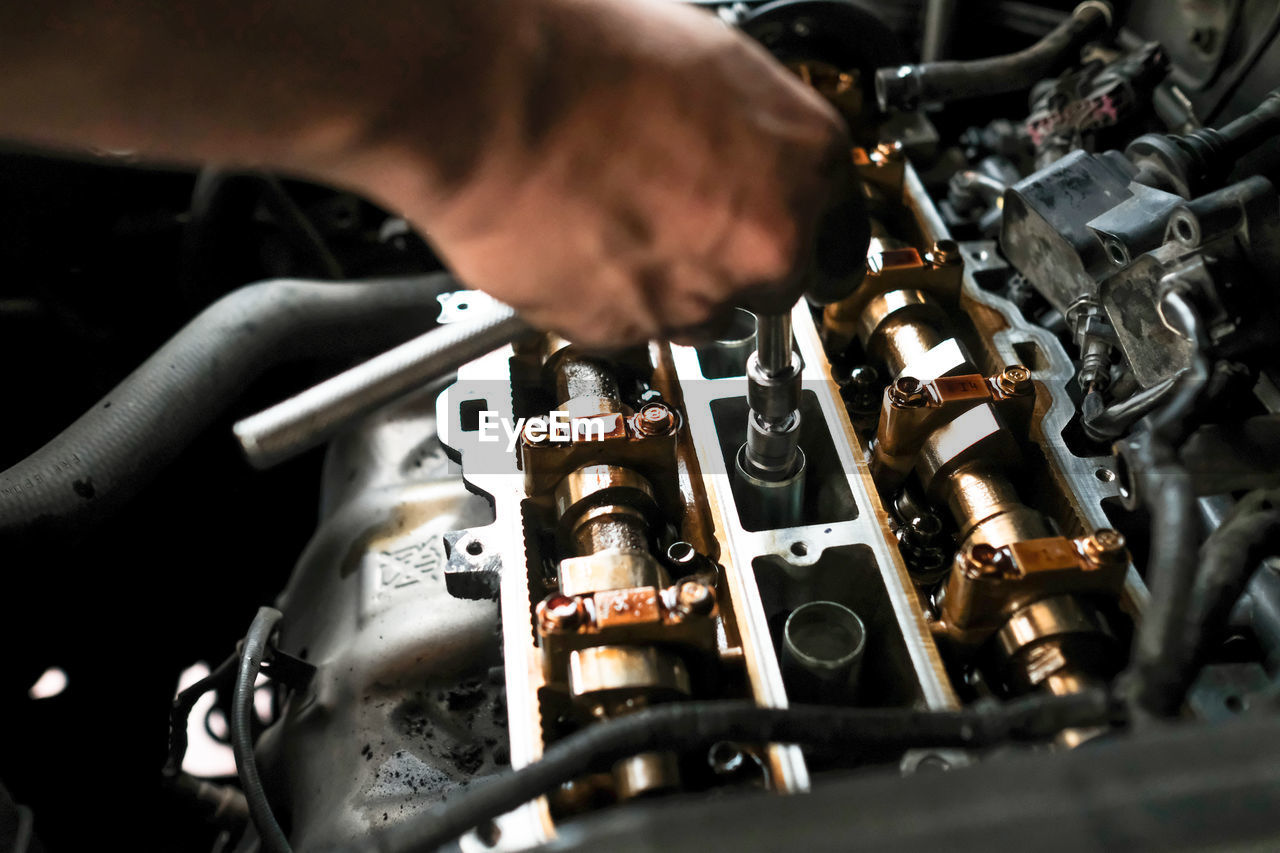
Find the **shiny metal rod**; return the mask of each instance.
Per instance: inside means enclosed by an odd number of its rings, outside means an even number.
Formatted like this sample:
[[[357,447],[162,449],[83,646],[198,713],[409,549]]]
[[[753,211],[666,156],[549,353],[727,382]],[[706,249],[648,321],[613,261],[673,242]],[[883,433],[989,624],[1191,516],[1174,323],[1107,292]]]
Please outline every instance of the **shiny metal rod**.
[[[776,376],[789,370],[792,365],[793,342],[791,316],[789,312],[778,314],[759,314],[757,324],[757,357],[761,368],[767,376]]]
[[[437,378],[456,371],[459,367],[517,339],[530,329],[508,306],[500,305],[479,320],[441,326],[235,424],[233,430],[251,464],[262,470],[327,441],[350,423]]]

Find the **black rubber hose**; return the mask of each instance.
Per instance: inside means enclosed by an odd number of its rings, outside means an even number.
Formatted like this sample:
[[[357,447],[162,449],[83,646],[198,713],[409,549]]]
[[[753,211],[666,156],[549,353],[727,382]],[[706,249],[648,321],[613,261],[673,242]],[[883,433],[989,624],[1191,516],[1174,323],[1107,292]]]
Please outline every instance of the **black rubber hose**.
[[[1206,540],[1200,552],[1200,567],[1181,631],[1184,638],[1181,657],[1178,661],[1180,681],[1175,687],[1179,704],[1190,686],[1200,665],[1206,660],[1211,643],[1220,636],[1228,623],[1231,612],[1262,561],[1280,551],[1280,490],[1257,490],[1243,497],[1222,524]]]
[[[1280,127],[1280,91],[1272,91],[1256,108],[1215,131],[1221,137],[1224,146],[1223,155],[1229,159],[1234,160],[1273,140]]]
[[[1210,378],[1207,361],[1202,351],[1206,339],[1201,319],[1185,294],[1175,290],[1162,296],[1161,309],[1165,322],[1192,342],[1192,365],[1177,376],[1166,404],[1147,418],[1144,432],[1117,450],[1151,516],[1151,545],[1146,580],[1152,595],[1135,639],[1129,679],[1135,702],[1154,716],[1173,716],[1180,706],[1179,684],[1183,643],[1181,629],[1190,603],[1198,565],[1199,529],[1192,478],[1178,458],[1177,451],[1195,425],[1193,416]]]
[[[436,274],[422,277],[376,280],[365,283],[329,283],[288,280],[267,281],[238,289],[207,308],[80,418],[41,449],[0,473],[0,541],[37,545],[73,534],[125,504],[230,405],[250,382],[268,368],[300,358],[331,357],[348,359],[393,346],[428,329],[438,315],[438,294],[462,287],[450,274]]]
[[[972,61],[947,61],[883,68],[876,71],[875,84],[878,103],[882,111],[891,107],[913,110],[923,103],[934,103],[1001,94],[1027,89],[1074,62],[1081,47],[1106,32],[1111,25],[1113,13],[1109,4],[1095,0],[1078,5],[1071,16],[1034,45],[1016,53]]]
[[[1175,716],[1181,704],[1178,689],[1182,642],[1181,629],[1190,600],[1198,563],[1198,531],[1191,480],[1184,468],[1153,453],[1146,453],[1149,458],[1139,476],[1151,520],[1151,549],[1146,580],[1151,591],[1150,601],[1137,632],[1131,666],[1134,679],[1134,700],[1148,712],[1160,717]]]
[[[281,611],[268,607],[260,607],[245,637],[235,681],[230,724],[232,745],[238,774],[248,805],[250,816],[265,849],[271,853],[290,853],[291,847],[271,808],[259,775],[254,751],[253,726],[255,684],[267,649],[267,644],[282,616]]]
[[[347,850],[386,853],[433,850],[461,834],[585,774],[632,755],[653,751],[683,751],[708,747],[717,742],[786,743],[840,749],[935,747],[982,748],[1013,740],[1042,740],[1068,728],[1103,725],[1113,721],[1113,706],[1103,691],[1092,690],[1065,697],[1033,696],[987,710],[935,711],[798,706],[787,709],[764,709],[747,702],[682,702],[656,707],[587,728],[549,747],[539,761],[467,791],[437,811],[426,813]]]

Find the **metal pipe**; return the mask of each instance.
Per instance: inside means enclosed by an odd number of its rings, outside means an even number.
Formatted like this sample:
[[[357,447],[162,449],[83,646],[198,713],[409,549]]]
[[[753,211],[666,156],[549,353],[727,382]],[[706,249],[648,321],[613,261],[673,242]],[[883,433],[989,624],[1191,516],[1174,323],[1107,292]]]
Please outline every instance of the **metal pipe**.
[[[457,370],[461,366],[519,338],[530,329],[508,306],[501,306],[480,320],[464,324],[450,324],[426,333],[234,425],[234,432],[250,462],[257,468],[267,468],[326,441],[354,421],[433,380]]]

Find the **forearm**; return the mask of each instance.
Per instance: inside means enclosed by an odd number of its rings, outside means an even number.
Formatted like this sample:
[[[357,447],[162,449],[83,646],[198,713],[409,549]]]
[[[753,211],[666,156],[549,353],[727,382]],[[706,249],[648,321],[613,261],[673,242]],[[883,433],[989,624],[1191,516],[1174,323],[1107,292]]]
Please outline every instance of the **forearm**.
[[[498,42],[520,37],[520,24],[508,14],[522,5],[498,0],[373,0],[356,4],[339,0],[227,0],[215,3],[156,0],[52,0],[46,3],[12,3],[0,5],[0,136],[52,146],[133,150],[154,159],[257,165],[358,184],[367,170],[400,168],[444,191],[459,179],[486,145],[485,99],[496,97],[504,50]]]

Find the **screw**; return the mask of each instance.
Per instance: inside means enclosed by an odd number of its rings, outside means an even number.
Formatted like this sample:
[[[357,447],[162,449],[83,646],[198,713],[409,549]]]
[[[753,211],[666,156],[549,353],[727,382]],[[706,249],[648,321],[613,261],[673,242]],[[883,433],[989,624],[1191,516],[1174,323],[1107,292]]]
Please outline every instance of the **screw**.
[[[667,435],[675,426],[676,421],[675,414],[664,404],[655,402],[645,405],[640,411],[636,420],[636,428],[642,435],[649,436]]]
[[[1108,528],[1101,528],[1088,537],[1084,544],[1083,553],[1088,563],[1095,567],[1099,567],[1121,565],[1127,562],[1126,541],[1124,536],[1119,531]]]
[[[1002,573],[1005,556],[1003,552],[987,543],[973,544],[967,551],[962,552],[962,559],[967,575],[974,578],[982,576],[998,575]]]
[[[925,260],[935,267],[952,266],[962,263],[962,256],[958,244],[953,240],[948,239],[935,242],[932,248],[925,256]]]
[[[1010,396],[1019,396],[1031,393],[1034,389],[1030,370],[1021,364],[1007,366],[997,378],[997,384],[1001,391]]]
[[[889,389],[889,397],[892,404],[900,408],[914,408],[924,406],[926,402],[922,383],[916,377],[902,376],[895,380]]]
[[[707,585],[697,581],[686,581],[680,585],[677,597],[677,602],[680,609],[688,613],[697,614],[708,614],[715,606],[715,596],[713,590]]]
[[[892,163],[902,162],[905,158],[904,150],[901,141],[895,140],[878,143],[873,153],[878,156],[877,157],[881,165],[886,165]]]
[[[583,624],[586,615],[584,603],[578,598],[561,595],[553,595],[539,605],[539,623],[544,633],[550,633],[575,630]]]

